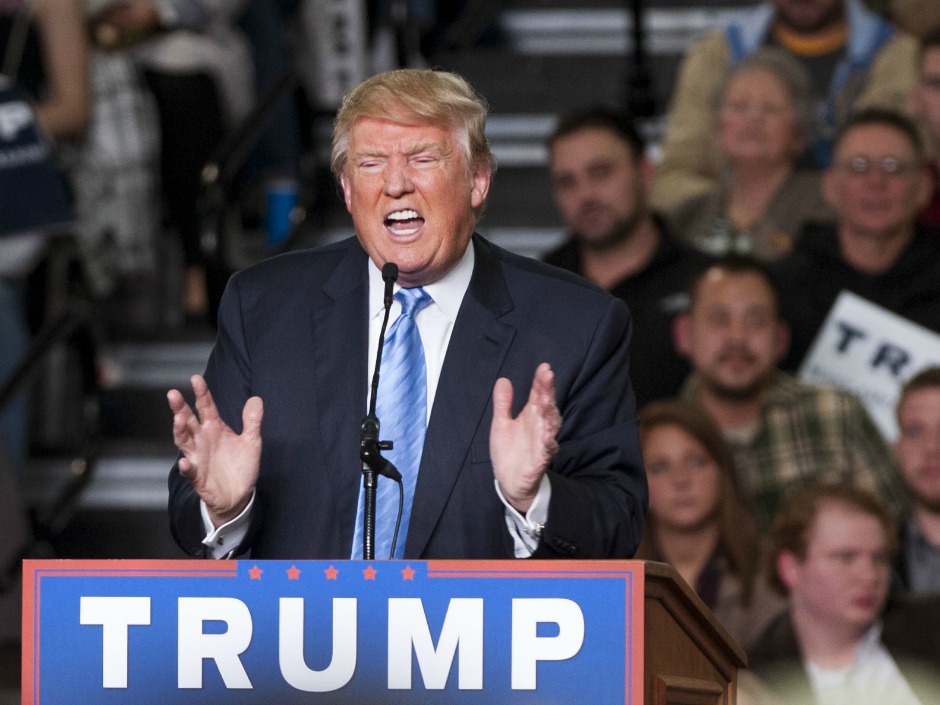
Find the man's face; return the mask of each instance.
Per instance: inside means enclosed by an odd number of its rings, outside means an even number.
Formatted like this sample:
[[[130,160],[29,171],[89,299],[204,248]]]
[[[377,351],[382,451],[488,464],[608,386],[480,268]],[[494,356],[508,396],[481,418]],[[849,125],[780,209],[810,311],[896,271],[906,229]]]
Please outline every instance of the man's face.
[[[940,513],[940,387],[929,387],[907,393],[899,409],[899,435],[895,447],[903,479],[915,502],[935,512]]]
[[[778,316],[774,292],[761,275],[752,272],[730,273],[716,267],[706,272],[698,286],[692,308],[678,323],[677,342],[679,348],[689,359],[702,384],[716,395],[735,400],[750,400],[759,395],[771,378],[777,361],[785,351],[788,333]]]
[[[421,286],[437,281],[460,259],[469,243],[476,221],[473,210],[484,203],[490,181],[489,171],[481,168],[470,174],[462,149],[453,130],[428,124],[409,124],[363,117],[350,129],[348,166],[341,179],[346,206],[352,217],[358,238],[374,263],[380,268],[389,261],[399,266],[399,283],[406,287]]]
[[[809,532],[805,558],[801,560],[787,551],[779,557],[777,565],[781,579],[789,589],[791,604],[819,627],[843,635],[861,636],[878,618],[884,607],[890,583],[890,556],[885,528],[878,518],[842,502],[824,501]]]
[[[797,32],[810,33],[823,29],[835,22],[841,20],[844,15],[844,0],[774,0],[777,20],[787,27]]]
[[[858,125],[845,134],[836,149],[832,166],[823,176],[823,189],[827,200],[837,213],[840,228],[850,234],[870,238],[885,239],[909,232],[919,212],[926,204],[929,197],[929,178],[912,145],[904,133],[892,126],[881,124]],[[885,173],[884,164],[894,164],[895,170],[891,173]],[[867,164],[867,170],[859,174],[858,164]]]
[[[600,249],[616,244],[629,236],[645,213],[644,161],[637,161],[625,141],[609,129],[598,127],[588,127],[557,139],[551,148],[550,161],[550,172],[556,204],[566,225],[583,244]]]
[[[921,76],[918,84],[914,91],[914,104],[918,113],[923,119],[936,142],[940,144],[940,47],[931,47],[924,53],[921,65]]]

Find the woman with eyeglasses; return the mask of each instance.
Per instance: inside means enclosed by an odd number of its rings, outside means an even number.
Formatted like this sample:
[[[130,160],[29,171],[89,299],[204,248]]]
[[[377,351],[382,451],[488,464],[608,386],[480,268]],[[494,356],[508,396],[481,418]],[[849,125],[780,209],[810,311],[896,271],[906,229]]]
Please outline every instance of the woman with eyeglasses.
[[[757,51],[731,70],[720,93],[716,108],[717,144],[725,168],[720,186],[686,202],[669,216],[677,235],[704,251],[717,256],[732,252],[751,255],[763,261],[777,260],[789,253],[804,224],[811,220],[831,220],[832,216],[821,195],[817,174],[798,168],[811,136],[813,117],[811,77],[805,67],[787,53],[775,48],[766,48]]]

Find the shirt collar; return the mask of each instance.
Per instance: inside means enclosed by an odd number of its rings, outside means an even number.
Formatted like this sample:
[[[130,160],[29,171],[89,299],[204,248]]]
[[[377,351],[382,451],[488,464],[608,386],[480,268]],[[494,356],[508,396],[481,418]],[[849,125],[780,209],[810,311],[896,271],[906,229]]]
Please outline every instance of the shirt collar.
[[[469,286],[473,271],[475,259],[474,248],[472,239],[462,257],[441,279],[423,287],[440,309],[451,322],[455,321],[464,296]],[[371,260],[368,268],[369,284],[369,320],[379,315],[384,311],[384,282],[379,268]],[[397,283],[393,289],[396,293],[401,288]]]

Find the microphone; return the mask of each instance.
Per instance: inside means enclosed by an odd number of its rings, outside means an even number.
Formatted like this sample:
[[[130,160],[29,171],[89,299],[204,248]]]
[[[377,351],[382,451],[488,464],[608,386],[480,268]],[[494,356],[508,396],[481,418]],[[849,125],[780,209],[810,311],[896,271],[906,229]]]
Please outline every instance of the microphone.
[[[372,470],[397,482],[401,482],[402,476],[395,466],[381,455],[380,451],[392,449],[392,443],[388,441],[379,441],[380,422],[375,413],[381,361],[385,335],[393,299],[393,287],[400,271],[396,263],[388,262],[383,265],[382,275],[385,285],[383,302],[385,308],[383,321],[378,341],[377,354],[371,386],[369,412],[361,423],[360,456],[363,463]]]

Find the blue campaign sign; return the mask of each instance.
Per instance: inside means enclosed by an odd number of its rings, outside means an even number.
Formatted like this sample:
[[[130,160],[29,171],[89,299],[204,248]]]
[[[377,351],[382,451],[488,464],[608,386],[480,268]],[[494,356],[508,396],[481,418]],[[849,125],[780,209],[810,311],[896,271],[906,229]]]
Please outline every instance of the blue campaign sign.
[[[634,561],[601,562],[351,561],[25,561],[22,702],[27,705],[54,705],[93,702],[99,705],[251,704],[393,705],[410,703],[565,705],[643,705],[643,655],[640,648],[643,625],[643,563]]]

